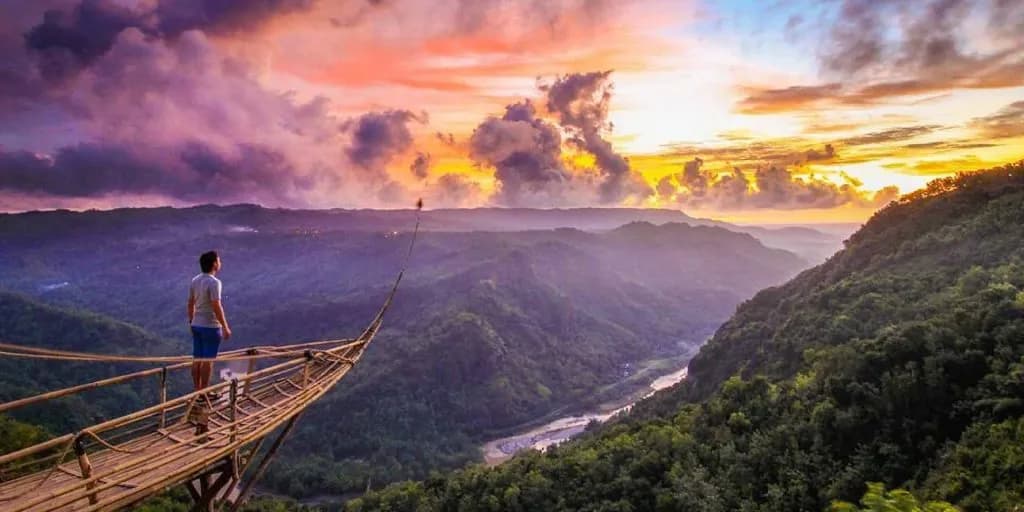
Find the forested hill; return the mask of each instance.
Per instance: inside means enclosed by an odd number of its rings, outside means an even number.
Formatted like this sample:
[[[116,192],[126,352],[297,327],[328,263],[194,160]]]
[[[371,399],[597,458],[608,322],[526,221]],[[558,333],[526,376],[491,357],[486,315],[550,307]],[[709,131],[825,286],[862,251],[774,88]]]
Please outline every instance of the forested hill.
[[[639,405],[630,416],[544,454],[532,452],[493,469],[476,467],[426,481],[393,486],[349,504],[352,510],[634,510],[768,511],[823,510],[833,500],[857,501],[872,481],[908,489],[922,500],[946,500],[966,511],[1019,510],[1024,501],[1024,212],[1024,163],[938,181],[877,213],[834,258],[779,287],[767,289],[742,305],[691,364],[692,379]]]
[[[137,327],[93,313],[44,305],[24,296],[0,291],[0,341],[35,347],[113,354],[156,355],[185,352],[185,346],[156,337]],[[52,434],[63,434],[156,402],[158,386],[154,381],[117,387],[117,392],[93,391],[14,411],[14,417],[32,423],[35,427],[16,427],[14,423],[0,415],[0,453],[29,441],[38,440],[41,433],[36,427],[41,427]],[[48,361],[0,357],[0,403],[108,377],[136,369],[147,368],[139,365],[93,362]]]
[[[783,286],[766,289],[742,305],[690,365],[690,377],[699,398],[718,387],[722,381],[742,369],[745,375],[764,374],[773,377],[789,377],[800,369],[807,349],[874,337],[886,329],[909,321],[934,319],[955,309],[964,314],[964,306],[950,293],[1002,282],[1019,287],[1024,275],[1014,264],[1024,257],[1024,208],[1021,201],[1021,164],[1015,167],[933,181],[927,188],[902,198],[899,202],[878,212],[864,227],[849,238],[845,249],[818,267],[806,271]]]

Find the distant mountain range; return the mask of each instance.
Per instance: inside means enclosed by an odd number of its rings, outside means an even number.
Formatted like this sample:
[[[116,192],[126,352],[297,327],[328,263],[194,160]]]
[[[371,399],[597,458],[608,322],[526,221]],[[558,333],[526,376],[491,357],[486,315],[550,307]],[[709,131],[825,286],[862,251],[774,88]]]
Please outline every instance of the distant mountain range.
[[[310,232],[323,231],[400,231],[410,229],[416,218],[415,210],[308,210],[270,209],[255,205],[240,204],[231,206],[200,206],[188,208],[128,208],[105,211],[74,212],[65,210],[16,214],[0,214],[0,233],[30,237],[84,236],[93,232],[102,234],[117,229],[129,235],[141,229],[151,233],[160,232],[170,236],[183,229],[198,230],[183,236],[191,236],[202,232],[210,234],[253,231],[275,232],[292,231]],[[822,261],[842,247],[842,241],[857,228],[857,224],[830,224],[819,226],[775,226],[737,225],[710,219],[692,217],[678,210],[660,209],[608,208],[532,209],[523,208],[428,209],[421,213],[421,229],[428,231],[518,231],[572,228],[589,231],[605,231],[633,222],[646,222],[654,224],[677,223],[718,227],[755,236],[768,246],[793,252],[812,264]]]

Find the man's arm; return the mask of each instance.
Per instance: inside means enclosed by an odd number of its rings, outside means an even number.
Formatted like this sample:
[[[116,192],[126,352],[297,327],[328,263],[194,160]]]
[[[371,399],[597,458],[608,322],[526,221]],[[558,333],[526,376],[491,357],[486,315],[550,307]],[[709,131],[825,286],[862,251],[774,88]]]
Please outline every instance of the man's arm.
[[[226,320],[224,311],[221,300],[212,300],[211,305],[215,315],[223,330],[224,339],[226,340],[231,338],[232,332]]]
[[[194,295],[190,292],[190,293],[187,305],[187,310],[188,322],[190,326],[193,321],[195,313],[195,299]]]

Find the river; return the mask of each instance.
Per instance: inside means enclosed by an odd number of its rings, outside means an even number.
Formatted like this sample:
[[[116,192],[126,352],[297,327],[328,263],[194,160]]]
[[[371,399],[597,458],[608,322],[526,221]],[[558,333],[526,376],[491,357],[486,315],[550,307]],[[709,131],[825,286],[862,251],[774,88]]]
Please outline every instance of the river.
[[[542,426],[517,434],[488,442],[483,447],[485,462],[489,465],[498,464],[510,458],[519,451],[529,448],[540,450],[563,442],[581,433],[591,421],[604,422],[621,412],[628,411],[636,401],[614,409],[560,418]],[[688,370],[684,368],[657,378],[649,386],[649,391],[640,398],[647,398],[659,390],[669,387],[685,379]]]

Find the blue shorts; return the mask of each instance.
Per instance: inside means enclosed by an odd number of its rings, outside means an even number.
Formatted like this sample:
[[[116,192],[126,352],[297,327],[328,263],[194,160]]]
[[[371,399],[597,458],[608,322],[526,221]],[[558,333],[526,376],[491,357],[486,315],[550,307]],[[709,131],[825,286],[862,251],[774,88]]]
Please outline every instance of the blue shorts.
[[[211,327],[191,326],[193,338],[193,357],[198,358],[211,359],[217,357],[220,343],[222,338],[220,327]]]

